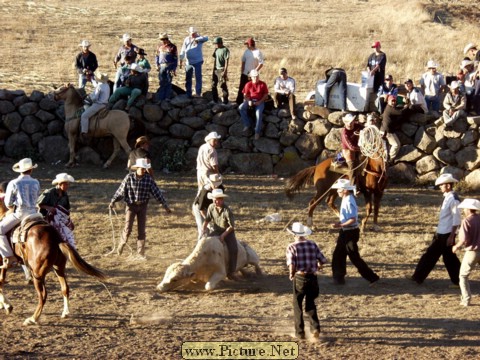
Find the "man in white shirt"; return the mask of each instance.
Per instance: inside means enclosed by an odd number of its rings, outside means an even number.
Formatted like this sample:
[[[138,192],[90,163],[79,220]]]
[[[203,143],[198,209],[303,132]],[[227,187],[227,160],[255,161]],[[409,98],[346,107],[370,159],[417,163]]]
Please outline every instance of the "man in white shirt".
[[[286,68],[281,68],[279,72],[281,74],[276,79],[274,85],[275,96],[274,99],[276,107],[279,108],[283,106],[288,103],[291,116],[294,121],[296,119],[295,110],[295,95],[296,83],[294,79],[288,76]]]
[[[443,261],[453,284],[458,286],[459,280],[460,262],[458,258],[452,251],[453,246],[455,241],[456,231],[461,222],[461,217],[460,212],[457,208],[460,202],[458,196],[453,190],[453,183],[459,182],[450,174],[444,173],[436,180],[435,185],[439,186],[444,198],[442,205],[440,209],[438,226],[432,242],[426,252],[422,255],[413,275],[407,277],[421,285],[433,269],[440,257],[443,256]]]
[[[107,106],[110,95],[110,87],[108,83],[108,74],[100,74],[96,76],[98,81],[97,83],[94,92],[89,96],[92,103],[81,115],[81,136],[85,137],[88,132],[89,123],[89,119]]]
[[[200,192],[205,185],[209,183],[209,176],[212,174],[219,174],[218,156],[217,153],[216,148],[219,144],[221,136],[216,132],[210,132],[205,138],[205,143],[199,149],[197,157],[197,172],[198,192]]]
[[[424,92],[425,101],[426,101],[428,110],[437,113],[434,115],[437,115],[440,109],[440,96],[441,92],[445,89],[446,85],[444,77],[441,73],[437,72],[438,65],[432,60],[427,61],[427,67],[428,71],[423,74],[420,80],[420,84]]]
[[[407,97],[408,101],[404,108],[407,116],[415,113],[419,113],[428,114],[428,109],[427,104],[423,95],[419,89],[414,87],[413,80],[409,79],[404,82],[407,92]]]
[[[254,38],[248,38],[244,43],[247,47],[247,48],[242,56],[241,74],[237,97],[236,102],[238,105],[242,104],[244,99],[243,92],[244,87],[249,80],[248,76],[252,70],[260,71],[264,64],[264,57],[261,51],[256,48],[256,44]]]

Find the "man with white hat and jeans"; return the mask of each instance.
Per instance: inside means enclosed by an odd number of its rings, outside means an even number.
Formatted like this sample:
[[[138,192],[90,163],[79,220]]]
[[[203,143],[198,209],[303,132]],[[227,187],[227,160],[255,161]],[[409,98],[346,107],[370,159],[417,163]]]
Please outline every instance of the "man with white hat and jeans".
[[[131,168],[134,172],[127,174],[110,201],[109,208],[113,210],[115,202],[123,199],[126,204],[126,212],[125,225],[121,236],[121,240],[116,254],[121,255],[131,233],[135,216],[137,219],[137,255],[139,260],[145,260],[146,223],[148,202],[151,195],[162,204],[167,214],[172,213],[165,199],[161,190],[147,171],[150,167],[150,163],[145,159],[139,158]]]
[[[237,241],[235,234],[234,223],[234,217],[232,212],[228,206],[224,202],[224,198],[228,197],[228,195],[224,194],[222,189],[213,189],[209,195],[208,193],[208,198],[213,200],[213,203],[209,205],[205,218],[202,236],[218,236],[222,242],[226,244],[229,254],[229,258],[227,276],[230,280],[239,280],[235,274],[237,266],[237,256],[238,252]],[[211,224],[211,230],[209,230],[209,224]]]
[[[450,90],[445,97],[443,103],[444,108],[443,115],[443,121],[446,126],[451,126],[456,121],[460,118],[468,116],[465,111],[466,107],[466,98],[465,94],[461,93],[460,90],[458,81],[452,81],[449,86]],[[440,119],[435,122],[436,126],[440,125],[442,119]]]
[[[85,136],[88,132],[89,124],[89,119],[107,106],[110,95],[110,87],[108,83],[108,74],[98,74],[98,83],[95,84],[95,89],[93,93],[89,95],[91,101],[91,105],[82,113],[81,117],[80,128],[81,136]]]
[[[320,334],[320,326],[315,301],[319,294],[319,288],[317,276],[317,272],[328,261],[315,242],[306,238],[312,233],[311,229],[298,222],[292,223],[292,228],[286,230],[294,236],[295,241],[287,246],[286,253],[287,265],[289,269],[289,278],[293,283],[293,301],[294,315],[295,337],[301,339],[305,339],[305,328],[302,307],[303,299],[305,299],[305,312],[310,323],[310,331],[314,338],[319,338]]]
[[[5,216],[0,223],[0,254],[3,259],[3,264],[0,268],[7,268],[16,262],[16,257],[13,252],[8,240],[6,234],[18,224],[26,217],[37,212],[36,205],[37,200],[40,193],[40,186],[39,181],[31,177],[32,170],[37,167],[37,164],[33,165],[31,158],[24,158],[14,165],[12,170],[21,174],[17,178],[9,182],[6,191],[4,201],[6,207],[10,209],[14,209],[14,212]]]
[[[216,148],[219,144],[219,139],[222,137],[216,132],[210,132],[205,138],[205,144],[201,145],[198,152],[197,159],[197,167],[196,165],[197,172],[197,176],[198,192],[200,192],[204,186],[209,183],[209,176],[212,174],[219,174],[219,170],[218,157],[217,153]]]
[[[460,305],[469,307],[471,298],[471,292],[468,278],[475,265],[480,263],[480,201],[475,199],[466,199],[459,204],[458,209],[464,209],[465,218],[462,222],[459,232],[458,240],[457,244],[453,246],[452,250],[455,254],[461,247],[465,247],[465,253],[461,264],[459,278],[459,283],[461,291],[461,300]]]
[[[427,61],[427,67],[428,71],[423,74],[420,80],[420,84],[422,89],[424,93],[425,100],[427,104],[428,110],[433,112],[439,118],[440,102],[440,96],[441,92],[445,90],[446,86],[445,80],[443,75],[437,71],[438,64],[432,60]]]
[[[98,64],[96,56],[90,49],[91,44],[88,40],[84,40],[78,45],[83,49],[76,57],[75,62],[75,66],[79,75],[79,88],[84,88],[87,82],[90,81],[96,87],[96,81],[94,73],[98,67]]]
[[[451,282],[458,287],[459,281],[460,262],[456,255],[452,252],[452,248],[455,242],[456,231],[460,224],[461,218],[458,206],[460,202],[458,196],[453,190],[453,185],[458,182],[450,173],[444,173],[437,178],[435,185],[440,187],[441,192],[443,193],[444,199],[440,209],[438,226],[431,244],[420,259],[412,276],[406,276],[420,285],[428,276],[442,255],[443,261],[448,272]]]
[[[335,229],[339,229],[339,234],[332,257],[332,268],[333,280],[335,285],[344,285],[346,272],[346,258],[348,256],[352,263],[357,269],[361,276],[372,284],[378,281],[379,277],[365,262],[361,257],[358,250],[358,243],[360,235],[358,220],[358,208],[353,193],[355,190],[355,186],[351,185],[350,181],[346,179],[339,179],[332,185],[332,189],[337,189],[338,194],[342,199],[341,206],[339,212],[339,221],[330,225]]]
[[[186,64],[185,69],[186,82],[185,84],[187,97],[192,98],[192,85],[193,73],[195,73],[195,92],[197,96],[201,96],[202,88],[202,66],[204,62],[202,48],[204,43],[208,41],[208,36],[200,36],[196,28],[192,26],[188,30],[190,35],[185,38],[180,53],[180,61],[179,66],[181,69],[184,59]]]

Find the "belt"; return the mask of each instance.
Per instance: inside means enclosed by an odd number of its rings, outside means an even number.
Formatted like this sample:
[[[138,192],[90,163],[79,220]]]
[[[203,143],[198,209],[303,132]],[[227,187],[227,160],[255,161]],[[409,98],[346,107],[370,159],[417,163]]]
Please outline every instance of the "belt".
[[[135,201],[134,203],[133,201],[131,205],[141,205],[147,203],[147,201]]]
[[[297,271],[296,274],[299,275],[303,276],[312,275],[317,275],[313,272],[307,272],[301,271]]]
[[[358,226],[354,226],[350,227],[342,227],[341,230],[346,231],[358,229]]]

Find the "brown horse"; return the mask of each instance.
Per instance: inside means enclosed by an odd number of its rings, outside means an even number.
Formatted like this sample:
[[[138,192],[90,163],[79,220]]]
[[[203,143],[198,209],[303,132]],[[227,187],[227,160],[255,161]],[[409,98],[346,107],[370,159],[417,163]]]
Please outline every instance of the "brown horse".
[[[313,211],[321,200],[326,197],[328,206],[338,215],[338,210],[335,205],[334,202],[338,195],[336,190],[332,190],[331,187],[337,179],[346,176],[330,170],[330,166],[333,162],[333,158],[329,158],[316,165],[303,170],[287,180],[286,193],[289,198],[293,197],[294,193],[308,185],[314,184],[316,188],[316,193],[309,203],[307,223],[309,227],[313,225]],[[374,209],[374,229],[378,231],[378,215],[382,196],[387,183],[385,163],[382,157],[376,158],[365,158],[363,163],[364,167],[360,175],[357,175],[357,182],[358,188],[364,195],[366,206],[366,216],[362,221],[360,230],[364,231],[367,220]]]
[[[47,298],[47,292],[45,284],[45,276],[53,269],[59,280],[64,301],[64,308],[61,317],[64,318],[69,315],[69,287],[65,275],[65,269],[68,258],[76,269],[89,275],[103,280],[105,276],[103,272],[88,264],[71,245],[63,241],[54,227],[47,223],[42,221],[32,226],[28,231],[26,242],[14,244],[14,249],[15,255],[21,259],[23,258],[26,266],[30,269],[38,298],[38,304],[33,315],[24,321],[24,325],[28,325],[37,324]],[[0,270],[0,308],[3,307],[8,315],[14,309],[3,292],[6,275],[6,269]]]
[[[130,127],[130,120],[128,114],[121,110],[110,110],[108,115],[98,120],[90,119],[89,126],[88,135],[95,138],[113,136],[113,143],[114,149],[112,154],[102,167],[106,168],[109,167],[122,148],[128,155],[131,150],[127,142],[127,137]],[[67,84],[54,91],[53,94],[55,100],[63,99],[65,102],[65,130],[67,134],[69,142],[70,158],[66,166],[71,167],[75,165],[75,146],[79,134],[80,118],[80,112],[83,106],[83,98],[72,84]]]

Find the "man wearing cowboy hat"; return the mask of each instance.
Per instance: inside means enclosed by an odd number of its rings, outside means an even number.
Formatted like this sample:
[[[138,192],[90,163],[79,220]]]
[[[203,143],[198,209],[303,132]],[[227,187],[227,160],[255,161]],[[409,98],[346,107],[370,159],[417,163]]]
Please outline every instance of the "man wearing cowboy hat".
[[[212,199],[207,196],[215,189],[222,189],[222,191],[225,191],[223,184],[222,186],[223,177],[219,174],[212,174],[208,176],[209,182],[202,188],[196,197],[193,203],[192,208],[192,212],[194,216],[197,225],[198,235],[198,240],[200,240],[203,233],[203,225],[207,210],[209,206],[213,203]]]
[[[151,195],[162,204],[167,214],[171,213],[171,211],[161,189],[159,189],[152,177],[146,171],[151,167],[146,159],[137,159],[135,164],[131,168],[134,172],[128,173],[110,201],[109,208],[113,209],[115,202],[123,199],[126,204],[126,216],[124,229],[121,236],[121,240],[117,250],[117,254],[121,255],[131,233],[135,218],[137,218],[137,255],[139,259],[145,260],[146,223],[147,217],[147,209],[150,196]]]
[[[74,178],[70,175],[66,173],[61,173],[56,175],[56,178],[51,182],[55,187],[46,190],[38,197],[37,204],[42,214],[51,225],[55,227],[63,239],[76,249],[76,245],[73,232],[74,228],[74,225],[70,217],[70,205],[68,193],[69,185],[74,182]]]
[[[94,92],[89,95],[91,101],[91,105],[81,114],[80,128],[81,137],[85,137],[87,135],[89,127],[89,119],[107,106],[110,95],[110,87],[108,83],[108,75],[103,73],[98,75],[98,81],[95,86]]]
[[[127,105],[124,110],[128,112],[130,108],[138,97],[141,95],[146,95],[148,91],[148,79],[144,69],[136,63],[132,63],[130,66],[130,74],[126,80],[125,83],[126,86],[122,87],[116,89],[109,99],[109,103],[113,105],[122,97],[128,97]]]
[[[445,90],[446,86],[444,77],[441,73],[437,71],[438,64],[432,60],[427,61],[427,69],[428,71],[423,74],[420,80],[420,84],[423,91],[428,110],[433,111],[437,116],[440,109],[440,97],[441,93]]]
[[[158,36],[161,42],[158,46],[155,58],[156,67],[159,72],[158,76],[159,78],[159,88],[156,95],[156,100],[160,101],[171,98],[173,76],[175,76],[178,63],[178,53],[176,45],[170,41],[167,33],[162,33]]]
[[[214,202],[209,205],[204,222],[202,236],[219,236],[220,240],[226,244],[229,254],[229,260],[227,273],[227,277],[232,280],[238,280],[238,278],[235,274],[237,266],[237,253],[238,255],[237,241],[234,229],[234,217],[232,212],[228,206],[224,202],[224,198],[229,197],[223,191],[222,189],[214,189],[206,196]],[[209,224],[211,223],[210,231],[209,228]]]
[[[363,125],[356,121],[356,116],[352,114],[346,114],[342,119],[345,125],[341,132],[341,140],[342,154],[346,161],[348,169],[348,175],[351,183],[355,185],[355,176],[358,172],[359,161],[360,153],[360,148],[358,144],[360,131],[363,129]]]
[[[189,35],[184,40],[180,53],[180,60],[179,67],[182,68],[183,61],[185,60],[185,71],[186,81],[185,85],[187,97],[192,98],[192,82],[194,72],[195,74],[195,92],[197,96],[201,96],[202,88],[202,76],[203,54],[202,49],[204,43],[208,41],[208,36],[200,36],[196,28],[192,26],[188,28]]]
[[[138,48],[136,45],[132,44],[131,37],[128,33],[124,33],[122,37],[122,41],[123,43],[120,47],[113,61],[114,67],[117,71],[114,82],[114,87],[113,91],[115,91],[117,87],[120,87],[119,84],[122,73],[121,69],[127,64],[127,56],[129,60],[128,65],[134,63],[136,60]],[[117,69],[118,63],[120,66],[118,70]]]
[[[446,126],[451,126],[454,122],[460,118],[468,116],[465,111],[466,107],[466,95],[460,92],[460,87],[458,81],[452,81],[449,86],[450,90],[445,97],[443,103],[444,108],[443,115],[443,121]],[[442,119],[440,119],[435,122],[436,126],[440,125]]]
[[[4,199],[5,205],[10,209],[14,209],[14,212],[7,215],[0,222],[0,254],[3,259],[3,264],[0,268],[6,268],[10,265],[16,263],[16,258],[9,244],[6,234],[18,224],[27,216],[37,212],[36,206],[36,202],[40,192],[40,186],[39,181],[31,177],[32,170],[37,167],[37,164],[33,165],[31,158],[24,158],[14,165],[12,170],[20,174],[17,178],[9,182]]]
[[[134,146],[134,149],[130,152],[129,157],[127,164],[127,169],[131,169],[132,165],[134,165],[138,159],[142,158],[147,160],[147,161],[151,166],[151,155],[149,151],[150,141],[147,136],[141,136],[137,138]],[[146,170],[153,178],[153,171],[152,166]]]
[[[332,271],[334,284],[339,285],[345,284],[346,266],[346,258],[348,256],[353,265],[356,267],[361,276],[372,284],[378,281],[379,277],[365,262],[361,257],[358,250],[358,244],[360,233],[358,221],[358,208],[353,194],[355,187],[346,179],[339,179],[332,185],[332,189],[337,189],[338,194],[342,199],[341,206],[339,212],[339,222],[331,224],[333,228],[339,229],[339,234],[332,257]]]
[[[305,298],[305,312],[310,323],[310,328],[314,338],[319,338],[320,334],[320,326],[315,301],[319,294],[319,288],[316,272],[328,261],[320,250],[316,243],[306,238],[313,231],[299,222],[292,223],[292,228],[286,230],[294,236],[295,241],[287,246],[286,253],[287,265],[289,268],[289,278],[293,283],[293,300],[295,333],[295,337],[301,339],[305,339],[305,333],[302,306],[303,300]]]
[[[420,259],[412,276],[406,276],[420,285],[428,276],[441,256],[443,256],[443,260],[451,281],[454,285],[458,286],[459,280],[460,262],[456,255],[452,252],[452,248],[455,242],[456,231],[460,224],[461,218],[458,206],[460,202],[458,196],[453,190],[453,185],[458,182],[450,173],[444,173],[437,178],[435,185],[439,187],[444,197],[442,205],[440,209],[438,226],[431,244]]]
[[[219,174],[219,170],[218,157],[217,153],[216,148],[219,144],[219,139],[222,137],[216,132],[210,132],[205,138],[205,144],[201,145],[199,149],[196,161],[198,192],[208,183],[208,179],[209,175],[214,174]]]
[[[465,199],[458,206],[459,209],[464,209],[465,218],[462,222],[459,232],[458,240],[457,244],[453,246],[452,250],[454,253],[463,246],[465,247],[465,253],[461,264],[459,278],[459,283],[461,291],[461,300],[460,305],[469,307],[471,299],[471,292],[468,278],[475,265],[480,263],[480,201],[475,199]]]
[[[88,40],[84,40],[78,45],[83,49],[76,57],[75,66],[79,75],[79,88],[84,88],[87,82],[90,81],[95,87],[96,82],[94,73],[98,67],[98,64],[96,56],[90,49],[91,44]]]

